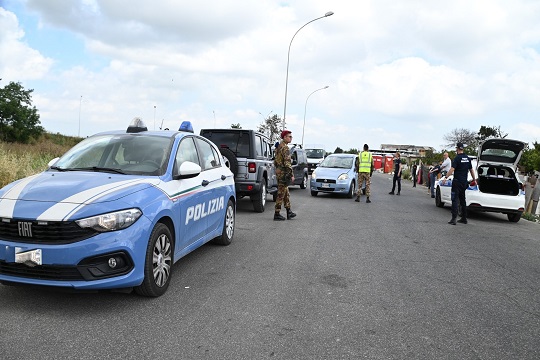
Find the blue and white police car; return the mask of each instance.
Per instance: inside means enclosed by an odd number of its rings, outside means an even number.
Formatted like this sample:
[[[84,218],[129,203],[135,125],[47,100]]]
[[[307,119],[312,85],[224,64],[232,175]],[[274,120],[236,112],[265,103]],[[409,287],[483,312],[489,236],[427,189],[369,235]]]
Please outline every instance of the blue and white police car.
[[[79,290],[134,288],[138,294],[156,297],[165,293],[170,283],[174,263],[187,254],[210,241],[225,246],[232,242],[235,226],[236,202],[234,178],[215,144],[204,138],[194,134],[190,123],[184,122],[178,131],[148,131],[141,119],[135,118],[126,131],[113,131],[100,133],[85,139],[58,159],[52,160],[48,169],[42,173],[13,182],[0,190],[0,281],[4,284],[21,284],[68,288]]]
[[[525,206],[525,197],[524,186],[518,175],[518,164],[526,145],[523,141],[500,138],[493,138],[484,141],[478,148],[478,157],[471,162],[478,183],[473,182],[470,173],[468,173],[469,186],[466,190],[466,203],[468,211],[489,212],[496,212],[506,214],[509,222],[519,222]],[[435,183],[435,206],[444,207],[445,203],[452,204],[452,188],[453,175],[451,175],[443,185],[438,179]],[[459,208],[459,215],[461,215],[461,208]]]

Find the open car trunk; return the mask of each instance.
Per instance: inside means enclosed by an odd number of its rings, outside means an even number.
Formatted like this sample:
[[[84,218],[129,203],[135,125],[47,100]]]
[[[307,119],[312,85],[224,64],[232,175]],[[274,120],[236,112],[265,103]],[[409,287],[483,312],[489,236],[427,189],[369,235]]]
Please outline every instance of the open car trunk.
[[[505,195],[512,196],[518,196],[520,189],[520,185],[512,168],[506,166],[494,165],[482,165],[478,167],[478,187],[481,192],[486,193]]]

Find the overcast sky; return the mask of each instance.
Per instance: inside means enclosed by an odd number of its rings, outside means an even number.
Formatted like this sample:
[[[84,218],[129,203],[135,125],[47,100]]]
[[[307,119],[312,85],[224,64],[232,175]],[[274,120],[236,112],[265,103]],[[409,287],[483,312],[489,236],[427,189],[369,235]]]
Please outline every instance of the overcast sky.
[[[162,127],[176,129],[184,119],[192,121],[196,132],[203,128],[228,128],[237,122],[244,128],[256,128],[268,114],[284,115],[288,49],[295,32],[312,19],[324,17],[305,26],[295,36],[290,49],[286,125],[293,133],[295,143],[301,143],[304,128],[304,144],[323,144],[327,150],[359,148],[366,142],[374,149],[385,143],[431,146],[438,151],[445,148],[444,136],[458,127],[477,132],[481,125],[498,126],[512,138],[531,143],[540,139],[540,0],[371,0],[293,0],[289,1],[259,0],[152,0],[0,0],[0,87],[11,81],[20,82],[27,89],[34,89],[33,98],[43,127],[50,132],[72,135],[88,136],[101,131],[126,128],[134,117],[142,117],[150,129]],[[335,15],[323,17],[330,10]]]

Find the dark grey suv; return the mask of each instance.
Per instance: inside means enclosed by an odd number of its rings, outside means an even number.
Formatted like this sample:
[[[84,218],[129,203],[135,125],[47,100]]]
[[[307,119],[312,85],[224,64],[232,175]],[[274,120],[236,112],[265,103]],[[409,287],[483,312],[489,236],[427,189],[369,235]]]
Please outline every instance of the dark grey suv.
[[[277,194],[277,182],[273,160],[273,145],[268,137],[260,133],[253,130],[239,129],[201,129],[200,135],[210,140],[217,145],[223,155],[228,161],[231,170],[235,176],[235,182],[236,194],[238,198],[249,196],[256,212],[264,212],[266,203],[267,193]]]
[[[308,182],[308,164],[306,152],[301,145],[293,144],[289,144],[289,146],[291,157],[291,161],[293,170],[293,174],[295,179],[291,185],[299,185],[301,189],[306,189]]]

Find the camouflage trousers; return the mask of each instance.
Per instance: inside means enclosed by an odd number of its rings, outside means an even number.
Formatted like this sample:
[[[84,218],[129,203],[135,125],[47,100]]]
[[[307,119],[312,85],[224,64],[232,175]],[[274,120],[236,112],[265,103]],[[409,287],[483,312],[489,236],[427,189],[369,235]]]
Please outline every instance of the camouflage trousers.
[[[290,197],[288,185],[287,183],[278,182],[278,188],[277,197],[275,205],[275,212],[280,212],[282,204],[283,204],[286,209],[290,209],[291,206],[290,201]]]
[[[359,172],[358,175],[358,186],[356,194],[358,197],[361,196],[362,192],[362,185],[365,179],[365,185],[366,183],[365,189],[365,193],[368,198],[370,195],[370,188],[371,178],[370,173],[366,172]]]

